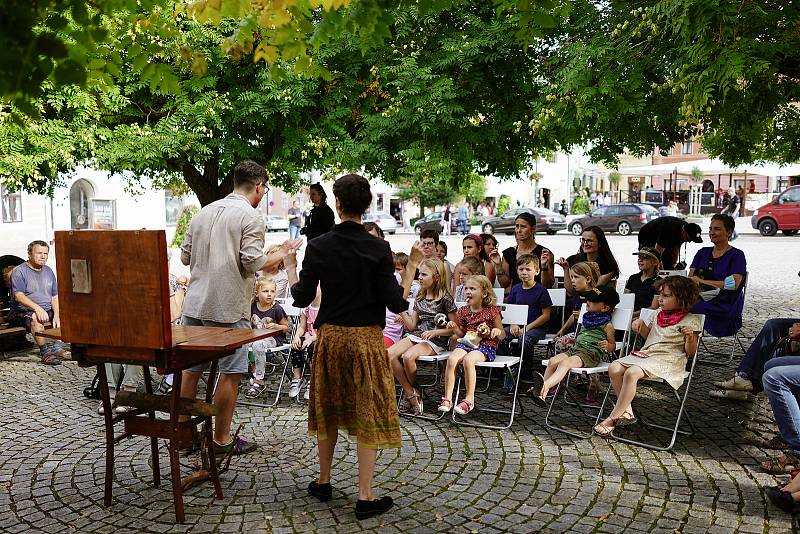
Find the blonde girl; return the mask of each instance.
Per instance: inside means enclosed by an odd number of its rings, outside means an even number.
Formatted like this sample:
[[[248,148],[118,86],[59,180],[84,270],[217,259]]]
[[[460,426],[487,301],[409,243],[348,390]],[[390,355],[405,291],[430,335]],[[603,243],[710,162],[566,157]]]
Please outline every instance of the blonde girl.
[[[262,275],[274,279],[276,286],[276,294],[275,298],[284,298],[287,296],[288,276],[283,261],[271,271],[265,269],[262,271]],[[268,255],[281,250],[281,245],[275,244],[267,248],[267,255]]]
[[[254,377],[246,393],[246,397],[253,398],[260,396],[266,390],[265,371],[267,362],[277,365],[283,362],[275,356],[270,354],[271,358],[267,358],[267,350],[286,343],[286,333],[289,329],[288,318],[281,306],[275,302],[276,284],[272,278],[262,277],[255,282],[255,296],[251,306],[251,327],[259,329],[263,329],[278,332],[275,336],[256,341],[250,345],[255,357],[255,366]]]
[[[476,381],[475,363],[495,360],[498,341],[505,338],[501,317],[501,310],[496,304],[496,300],[491,283],[487,277],[482,275],[468,276],[465,282],[465,295],[468,303],[456,311],[456,320],[448,322],[447,326],[455,335],[464,336],[468,333],[479,335],[480,340],[476,348],[466,343],[458,343],[448,359],[445,375],[444,394],[438,409],[441,412],[448,412],[453,408],[457,414],[467,414],[475,408],[474,397]],[[452,399],[456,371],[459,364],[463,366],[464,377],[466,390],[464,398],[454,409]],[[480,329],[484,324],[489,330],[486,334],[480,335]]]
[[[403,388],[404,396],[414,414],[421,414],[423,409],[419,390],[416,386],[417,368],[416,363],[417,357],[439,354],[448,349],[450,332],[446,324],[436,325],[436,316],[443,313],[449,321],[455,320],[456,307],[447,288],[448,278],[444,263],[437,259],[431,258],[422,261],[419,266],[419,288],[412,312],[407,311],[400,314],[404,327],[409,333],[402,339],[387,349],[394,375]]]
[[[699,286],[689,278],[678,276],[670,276],[657,283],[659,309],[650,325],[639,319],[634,320],[631,329],[646,340],[641,349],[613,362],[609,367],[609,377],[617,396],[617,402],[608,417],[593,428],[595,432],[605,438],[617,427],[637,421],[632,409],[632,403],[639,379],[656,377],[662,379],[675,389],[679,388],[683,382],[688,355],[696,352],[701,326],[700,316],[689,312],[699,298]]]

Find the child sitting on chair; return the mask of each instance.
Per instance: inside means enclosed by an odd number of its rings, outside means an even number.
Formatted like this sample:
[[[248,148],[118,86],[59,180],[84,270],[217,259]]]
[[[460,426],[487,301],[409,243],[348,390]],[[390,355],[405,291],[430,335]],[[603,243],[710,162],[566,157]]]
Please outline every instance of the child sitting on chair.
[[[539,258],[533,254],[522,254],[517,259],[516,269],[521,282],[512,287],[505,303],[524,305],[528,306],[527,325],[510,325],[505,328],[506,338],[501,345],[504,354],[511,354],[511,340],[522,342],[524,336],[524,350],[522,354],[528,358],[522,364],[526,371],[530,372],[530,364],[537,343],[546,336],[545,328],[550,319],[552,304],[548,291],[540,284],[536,283],[535,278],[540,273]],[[510,374],[506,373],[503,388],[504,393],[512,393],[515,385]]]
[[[484,275],[484,265],[478,258],[471,256],[467,256],[458,263],[455,270],[458,275],[457,284],[454,294],[454,299],[456,303],[466,302],[465,289],[464,283],[467,278],[474,275]]]
[[[610,352],[615,350],[615,332],[612,322],[612,311],[619,302],[619,296],[615,289],[601,285],[581,294],[586,299],[586,309],[578,332],[569,349],[550,358],[543,377],[543,383],[538,396],[533,396],[534,400],[541,405],[545,404],[549,390],[561,382],[561,381],[571,369],[583,367],[594,367],[598,365],[604,352]]]
[[[271,277],[260,277],[255,284],[255,297],[251,305],[251,324],[253,328],[274,331],[279,333],[275,336],[259,340],[251,344],[255,359],[255,367],[254,378],[245,396],[252,398],[260,396],[266,388],[265,377],[268,350],[275,347],[286,343],[285,334],[289,329],[287,316],[282,307],[275,302],[276,284]],[[276,365],[283,362],[270,358],[269,362]]]
[[[568,273],[574,289],[575,293],[571,298],[567,300],[565,312],[570,312],[564,323],[555,336],[555,353],[565,352],[574,342],[574,330],[577,323],[580,308],[585,302],[582,294],[593,289],[597,284],[600,274],[600,270],[597,262],[579,262],[569,268]]]
[[[475,363],[495,360],[498,341],[505,338],[501,317],[501,310],[496,304],[496,298],[489,279],[482,275],[472,275],[465,280],[465,295],[468,303],[456,311],[456,320],[447,322],[447,326],[453,333],[462,337],[448,359],[444,387],[444,395],[438,408],[439,412],[449,412],[453,406],[452,397],[455,384],[455,373],[459,364],[463,365],[466,392],[464,398],[454,409],[457,414],[466,414],[473,410],[476,379]]]
[[[609,368],[609,377],[617,396],[617,402],[608,417],[594,427],[594,431],[605,438],[617,427],[637,421],[631,407],[638,381],[643,378],[661,378],[676,390],[683,383],[688,354],[695,354],[701,325],[701,317],[688,312],[699,299],[699,286],[689,278],[678,276],[670,276],[657,283],[659,307],[656,312],[654,322],[647,324],[641,318],[632,322],[631,329],[646,340],[642,348],[612,363]]]
[[[661,255],[655,248],[647,247],[642,247],[637,251],[639,272],[634,274],[629,277],[625,285],[624,293],[633,293],[635,296],[634,306],[635,316],[639,316],[639,311],[643,308],[650,308],[654,309],[658,306],[657,301],[657,293],[655,287],[655,283],[661,279],[658,273]]]
[[[314,324],[318,314],[321,300],[321,289],[318,284],[316,296],[312,303],[301,312],[297,328],[292,343],[292,349],[290,355],[292,366],[293,377],[291,381],[288,396],[291,398],[295,398],[299,395],[302,377],[302,370],[304,363],[309,364],[314,351],[314,344],[316,340],[316,331]],[[310,387],[307,387],[304,396],[305,400],[309,400],[310,394]]]

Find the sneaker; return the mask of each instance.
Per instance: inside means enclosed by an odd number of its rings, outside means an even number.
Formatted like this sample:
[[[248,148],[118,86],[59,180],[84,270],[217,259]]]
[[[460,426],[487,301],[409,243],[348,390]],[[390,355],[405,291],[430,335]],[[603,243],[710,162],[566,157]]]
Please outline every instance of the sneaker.
[[[59,365],[62,363],[61,359],[55,351],[49,351],[47,352],[42,352],[41,359],[41,363],[48,365]]]
[[[309,495],[313,496],[323,502],[331,501],[332,496],[332,487],[330,483],[322,484],[317,483],[316,481],[312,481],[308,487],[308,491]]]
[[[713,390],[709,392],[709,395],[714,398],[725,400],[742,401],[746,401],[749,395],[746,391],[730,390]]]
[[[792,493],[788,492],[777,486],[773,487],[765,487],[764,491],[766,495],[775,506],[788,513],[795,513],[800,505],[793,498]]]
[[[258,445],[255,443],[249,442],[241,438],[231,439],[231,442],[225,445],[221,445],[215,442],[214,443],[214,453],[217,458],[230,454],[236,456],[246,454],[257,449]]]
[[[714,382],[713,385],[718,388],[728,390],[750,392],[753,390],[752,381],[736,375],[730,380]]]
[[[357,500],[355,511],[356,518],[360,520],[384,513],[393,507],[393,501],[391,497],[385,496],[370,501],[364,500]]]
[[[290,385],[288,393],[289,398],[295,398],[299,395],[300,387],[300,379],[292,379]]]

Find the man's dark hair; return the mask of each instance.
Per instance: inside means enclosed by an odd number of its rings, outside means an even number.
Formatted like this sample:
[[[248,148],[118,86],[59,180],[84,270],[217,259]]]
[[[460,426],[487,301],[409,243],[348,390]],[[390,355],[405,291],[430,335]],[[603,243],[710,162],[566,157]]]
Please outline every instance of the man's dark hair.
[[[260,184],[266,184],[269,177],[267,171],[259,164],[251,160],[245,160],[238,163],[235,167],[233,171],[234,188],[250,191]]]
[[[39,240],[35,240],[30,243],[27,248],[27,252],[29,256],[31,255],[35,246],[41,246],[47,248],[49,251],[49,246],[45,241]]]
[[[433,229],[423,229],[420,234],[420,239],[426,238],[430,238],[434,240],[435,244],[439,244],[439,232]]]
[[[731,216],[727,214],[723,213],[718,213],[713,215],[711,219],[712,221],[717,220],[722,221],[723,225],[727,231],[732,232],[735,228],[735,219]]]
[[[333,185],[333,193],[338,200],[342,210],[345,214],[352,215],[362,215],[367,210],[371,203],[372,199],[369,182],[363,176],[356,174],[348,174],[337,179]]]

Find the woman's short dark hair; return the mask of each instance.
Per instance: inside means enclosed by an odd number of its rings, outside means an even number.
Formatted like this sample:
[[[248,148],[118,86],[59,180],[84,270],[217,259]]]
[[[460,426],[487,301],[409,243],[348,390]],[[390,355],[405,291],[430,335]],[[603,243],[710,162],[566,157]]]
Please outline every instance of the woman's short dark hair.
[[[515,222],[521,219],[527,223],[531,226],[534,231],[537,225],[536,218],[532,213],[526,212],[522,212],[515,217]]]
[[[730,232],[733,232],[735,228],[735,221],[733,217],[727,214],[721,213],[717,213],[712,216],[711,221],[717,220],[721,221],[726,230]]]
[[[429,228],[421,231],[420,235],[420,239],[427,238],[433,239],[436,244],[440,243],[439,242],[439,232],[433,229]]]
[[[448,252],[448,248],[447,245],[444,241],[440,240],[437,244],[437,247],[442,247],[444,251],[444,252],[446,256]]]
[[[327,194],[321,184],[317,183],[316,183],[309,185],[309,190],[313,190],[320,194],[322,197],[322,202],[324,203],[327,199]],[[357,176],[358,175],[351,175],[353,176]],[[335,195],[335,190],[334,193]]]
[[[481,233],[480,236],[483,241],[484,245],[486,244],[488,240],[490,240],[494,242],[495,248],[499,247],[499,243],[497,239],[494,235],[486,233]]]
[[[382,229],[375,222],[371,221],[367,221],[363,223],[364,228],[369,232],[375,231],[378,237],[385,240],[385,235]]]
[[[363,176],[355,174],[348,174],[337,179],[333,185],[333,192],[335,196],[339,201],[342,211],[349,215],[362,215],[367,210],[371,203],[372,199],[369,182]]]
[[[700,298],[700,289],[698,284],[692,279],[682,276],[668,276],[663,279],[655,282],[654,287],[658,293],[662,287],[668,287],[673,295],[676,299],[681,310],[689,310]]]

